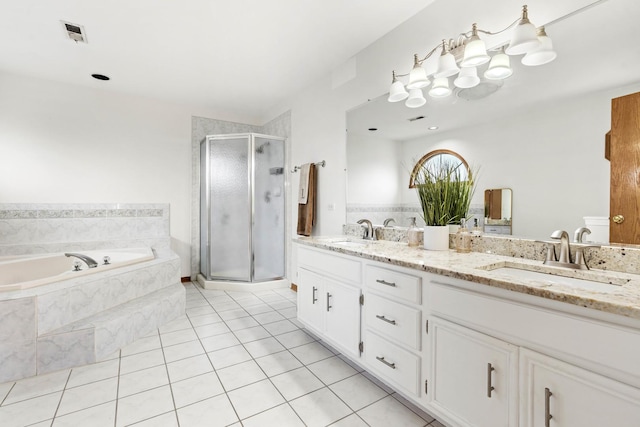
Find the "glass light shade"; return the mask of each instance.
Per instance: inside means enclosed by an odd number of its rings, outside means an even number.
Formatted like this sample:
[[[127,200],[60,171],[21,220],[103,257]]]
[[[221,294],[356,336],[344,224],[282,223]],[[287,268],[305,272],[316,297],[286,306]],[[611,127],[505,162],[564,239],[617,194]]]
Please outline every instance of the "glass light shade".
[[[513,71],[510,65],[510,57],[503,52],[500,52],[492,57],[491,61],[488,68],[484,73],[484,77],[491,80],[499,80],[504,79],[512,75]]]
[[[401,81],[395,80],[390,87],[390,91],[388,99],[389,102],[398,102],[406,99],[409,95],[405,89],[405,88]]]
[[[429,94],[431,97],[438,98],[446,97],[451,95],[452,91],[449,86],[449,82],[447,78],[443,77],[434,79],[432,88],[429,90]]]
[[[424,97],[421,89],[411,89],[409,95],[406,101],[405,105],[410,108],[417,108],[422,106],[426,103],[426,99]]]
[[[541,43],[540,47],[533,51],[526,54],[521,60],[522,64],[529,66],[534,66],[543,65],[548,63],[552,61],[557,57],[557,53],[553,49],[553,45],[551,40],[546,34],[538,37]]]
[[[460,64],[461,67],[475,67],[487,63],[491,58],[487,53],[485,43],[479,38],[476,36],[471,38],[469,42],[465,46],[464,52],[463,59]]]
[[[434,73],[434,78],[445,78],[457,74],[460,70],[456,63],[454,55],[449,52],[443,54],[439,57],[438,68],[435,74]]]
[[[476,67],[463,67],[460,72],[458,76],[454,81],[454,86],[461,88],[471,88],[476,86],[480,83],[480,79],[477,74],[477,70]]]
[[[537,31],[534,25],[530,23],[528,20],[521,20],[519,24],[515,28],[509,45],[505,51],[508,55],[518,55],[525,54],[539,48],[540,42],[537,35]]]
[[[427,86],[431,83],[427,76],[425,69],[421,65],[417,65],[410,71],[409,78],[409,82],[407,85],[407,89],[421,89]]]

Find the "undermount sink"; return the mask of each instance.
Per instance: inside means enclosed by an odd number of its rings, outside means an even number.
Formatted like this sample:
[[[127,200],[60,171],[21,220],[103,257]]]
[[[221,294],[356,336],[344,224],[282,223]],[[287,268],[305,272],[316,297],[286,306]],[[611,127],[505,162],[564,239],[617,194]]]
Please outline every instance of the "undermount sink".
[[[536,281],[538,285],[547,286],[551,286],[556,285],[598,292],[614,292],[619,290],[619,286],[626,284],[630,279],[612,276],[598,272],[579,270],[562,269],[562,268],[513,262],[502,262],[478,268],[483,270],[490,271],[500,278],[515,278]]]

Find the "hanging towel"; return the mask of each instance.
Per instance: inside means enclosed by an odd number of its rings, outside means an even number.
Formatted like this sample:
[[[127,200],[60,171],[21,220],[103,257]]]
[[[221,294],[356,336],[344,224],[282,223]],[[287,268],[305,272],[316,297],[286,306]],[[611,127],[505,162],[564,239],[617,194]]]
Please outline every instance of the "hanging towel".
[[[306,163],[300,167],[300,179],[298,195],[298,204],[306,204],[308,199],[308,191],[310,179],[310,169],[311,163]]]
[[[307,236],[311,236],[312,228],[315,222],[315,211],[317,187],[316,184],[316,166],[312,164],[308,164],[308,171],[307,178],[308,178],[306,203],[299,202],[298,207],[298,211],[297,234]],[[302,183],[302,176],[301,178],[301,185]]]

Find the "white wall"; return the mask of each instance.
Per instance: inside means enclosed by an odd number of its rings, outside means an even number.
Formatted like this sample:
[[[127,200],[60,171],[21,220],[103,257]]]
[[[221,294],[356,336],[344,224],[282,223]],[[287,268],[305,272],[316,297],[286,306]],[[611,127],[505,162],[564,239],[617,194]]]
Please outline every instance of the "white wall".
[[[2,73],[0,79],[0,203],[170,203],[172,247],[182,258],[182,276],[189,276],[190,238],[191,158],[191,115],[224,117],[219,112],[205,111],[156,100],[107,92],[102,90],[57,83]]]

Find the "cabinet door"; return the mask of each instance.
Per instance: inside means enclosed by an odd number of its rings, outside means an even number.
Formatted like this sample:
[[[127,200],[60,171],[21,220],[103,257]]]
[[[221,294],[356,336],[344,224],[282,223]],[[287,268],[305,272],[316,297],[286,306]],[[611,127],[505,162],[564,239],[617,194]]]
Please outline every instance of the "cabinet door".
[[[323,278],[317,274],[301,268],[298,271],[298,291],[297,295],[298,311],[298,318],[308,326],[314,329],[318,334],[324,330],[322,322],[323,317],[324,287],[322,282]]]
[[[324,284],[325,286],[323,298],[323,303],[326,311],[325,324],[325,334],[329,338],[345,352],[354,357],[360,357],[359,347],[360,337],[360,306],[359,301],[360,293],[360,289],[346,285],[336,281],[325,278]]]
[[[636,427],[640,425],[640,390],[547,356],[523,349],[521,356],[521,380],[522,386],[520,427],[600,427],[604,426],[627,427]]]
[[[432,365],[429,395],[432,405],[445,413],[460,426],[475,426],[508,427],[517,425],[517,370],[518,364],[517,347],[507,343],[449,322],[436,318],[432,318],[430,324],[432,343],[431,361]]]

